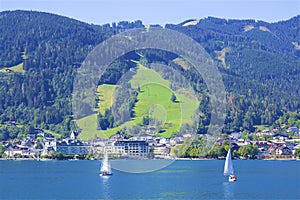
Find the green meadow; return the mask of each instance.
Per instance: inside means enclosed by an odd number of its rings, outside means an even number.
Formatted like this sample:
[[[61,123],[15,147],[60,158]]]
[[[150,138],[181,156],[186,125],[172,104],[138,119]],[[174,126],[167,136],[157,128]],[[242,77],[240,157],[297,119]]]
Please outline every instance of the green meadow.
[[[96,94],[99,99],[98,103],[97,101],[98,112],[101,112],[99,113],[104,114],[106,109],[108,109],[112,106],[114,97],[114,90],[116,86],[116,85],[107,84],[103,84],[98,86]]]
[[[117,127],[107,130],[96,130],[97,118],[97,114],[90,115],[77,121],[77,123],[81,130],[80,139],[93,139],[95,136],[107,138],[114,134],[118,131],[126,127],[131,127],[135,125],[141,125],[144,117],[149,117],[153,119],[157,122],[159,122],[162,132],[156,134],[163,137],[171,137],[176,132],[180,130],[181,125],[185,123],[192,124],[195,110],[199,107],[199,103],[197,100],[189,98],[188,95],[180,94],[175,92],[170,89],[170,82],[162,78],[160,74],[153,70],[145,67],[136,61],[132,61],[137,64],[137,71],[130,81],[132,88],[141,88],[137,97],[138,100],[134,107],[135,117],[129,121]],[[96,112],[101,112],[102,114],[113,105],[114,97],[114,92],[116,85],[111,85],[103,84],[98,87],[97,94],[100,100],[96,103],[98,104]],[[177,101],[173,102],[171,100],[172,92],[176,97]],[[193,91],[184,91],[188,93]]]

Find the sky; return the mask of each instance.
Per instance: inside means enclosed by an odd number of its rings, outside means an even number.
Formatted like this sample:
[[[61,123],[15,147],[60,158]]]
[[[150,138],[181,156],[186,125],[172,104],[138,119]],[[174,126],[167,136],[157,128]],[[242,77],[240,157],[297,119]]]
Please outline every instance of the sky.
[[[300,0],[0,0],[0,11],[11,10],[31,10],[48,12],[65,16],[89,23],[98,24],[102,24],[123,21],[129,21],[142,20],[144,24],[157,24],[164,25],[168,23],[178,24],[188,19],[200,19],[210,16],[228,19],[249,19],[262,20],[268,22],[275,22],[289,19],[300,14]]]

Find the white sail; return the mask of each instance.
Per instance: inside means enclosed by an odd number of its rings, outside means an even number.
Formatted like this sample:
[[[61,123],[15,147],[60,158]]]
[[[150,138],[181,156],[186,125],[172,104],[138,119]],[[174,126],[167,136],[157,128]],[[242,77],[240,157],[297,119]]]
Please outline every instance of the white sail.
[[[109,162],[107,153],[106,152],[103,154],[103,158],[101,167],[100,172],[108,174],[111,174],[111,169],[110,164]]]
[[[229,149],[227,154],[225,163],[224,168],[224,175],[233,175],[234,173],[234,172],[231,156],[231,149]]]

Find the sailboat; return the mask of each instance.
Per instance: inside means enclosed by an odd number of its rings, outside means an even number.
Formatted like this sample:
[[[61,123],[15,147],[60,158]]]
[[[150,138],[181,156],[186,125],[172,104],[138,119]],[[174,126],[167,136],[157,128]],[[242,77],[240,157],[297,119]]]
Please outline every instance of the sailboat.
[[[102,163],[100,170],[101,174],[100,172],[100,176],[108,176],[112,175],[112,173],[110,163],[108,159],[108,156],[106,150],[103,154],[103,158]]]
[[[229,176],[228,178],[229,182],[233,182],[236,181],[237,177],[234,175],[234,171],[231,157],[231,149],[229,149],[227,153],[227,154],[224,167],[224,174],[225,176]]]

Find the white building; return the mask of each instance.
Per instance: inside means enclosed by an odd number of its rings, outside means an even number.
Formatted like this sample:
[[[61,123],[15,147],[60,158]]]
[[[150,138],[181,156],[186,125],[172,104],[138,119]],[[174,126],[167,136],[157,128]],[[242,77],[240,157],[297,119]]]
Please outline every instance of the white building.
[[[56,152],[60,152],[64,154],[73,155],[84,155],[89,153],[90,149],[90,145],[82,143],[81,141],[69,139],[64,139],[66,140],[56,142],[54,147],[53,147]]]
[[[139,158],[147,158],[149,154],[149,147],[148,142],[144,141],[140,141],[136,140],[133,141],[129,140],[120,140],[114,142],[114,152],[115,154],[119,154],[122,156],[134,157]]]

